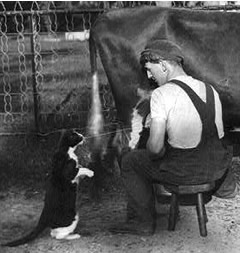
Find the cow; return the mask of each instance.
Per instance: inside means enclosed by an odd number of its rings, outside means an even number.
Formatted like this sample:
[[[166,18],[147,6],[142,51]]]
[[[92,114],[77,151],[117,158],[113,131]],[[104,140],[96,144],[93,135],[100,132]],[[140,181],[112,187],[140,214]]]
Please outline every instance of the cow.
[[[117,131],[117,135],[112,141],[119,146],[119,136],[126,136],[124,146],[118,151],[121,152],[126,148],[133,149],[138,147],[139,142],[149,110],[149,99],[151,92],[151,86],[148,81],[146,73],[142,70],[139,60],[140,54],[144,49],[147,43],[153,39],[166,39],[174,42],[180,46],[183,50],[185,61],[184,68],[188,74],[207,83],[210,83],[219,92],[223,107],[223,115],[225,134],[230,140],[233,133],[238,134],[235,130],[240,126],[240,40],[240,13],[234,12],[229,12],[194,10],[146,6],[136,8],[112,10],[100,16],[90,30],[90,48],[92,72],[96,74],[97,69],[95,55],[98,51],[109,82],[115,102],[117,113],[117,117],[121,125],[122,131]]]

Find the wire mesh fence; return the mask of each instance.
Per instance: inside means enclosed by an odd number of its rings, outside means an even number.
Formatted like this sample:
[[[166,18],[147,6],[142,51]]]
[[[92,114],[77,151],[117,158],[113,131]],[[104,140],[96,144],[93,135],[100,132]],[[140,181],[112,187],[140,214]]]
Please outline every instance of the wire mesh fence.
[[[73,127],[82,128],[86,127],[91,100],[90,98],[91,80],[88,38],[89,38],[89,30],[96,19],[105,9],[113,8],[136,7],[143,4],[152,5],[168,4],[168,7],[184,7],[193,8],[193,3],[189,1],[160,2],[156,1],[140,2],[136,1],[118,2],[83,2],[79,8],[80,2],[0,2],[0,121],[0,134],[38,132],[45,133],[57,129]],[[103,112],[107,121],[113,120],[115,116],[114,104],[104,72],[99,61],[99,68],[101,96],[103,107]],[[238,6],[228,5],[211,7],[203,2],[197,2],[194,7],[203,9],[238,10]]]
[[[11,10],[7,10],[4,2],[0,2],[0,59],[1,63],[0,76],[0,133],[15,132],[28,132],[35,131],[44,133],[57,129],[73,127],[82,128],[86,126],[90,104],[91,75],[90,71],[89,48],[88,42],[89,34],[89,30],[93,22],[102,11],[101,9],[69,11],[65,9],[58,9],[53,2],[47,2],[43,7],[36,2],[30,2],[31,4],[27,10],[23,8],[20,2],[15,2],[14,6]],[[101,84],[101,97],[103,101],[103,109],[105,114],[114,108],[104,72],[100,66]]]

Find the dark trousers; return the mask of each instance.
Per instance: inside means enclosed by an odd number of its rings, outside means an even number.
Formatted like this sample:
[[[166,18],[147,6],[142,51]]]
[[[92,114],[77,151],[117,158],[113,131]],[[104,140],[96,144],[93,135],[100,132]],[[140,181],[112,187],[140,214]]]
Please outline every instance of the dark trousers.
[[[159,171],[159,167],[161,160],[154,161],[150,160],[146,149],[141,149],[132,151],[125,155],[122,159],[121,168],[122,176],[126,190],[128,195],[127,214],[127,219],[138,219],[141,221],[152,221],[156,218],[155,203],[155,198],[153,188],[153,182],[162,182],[161,176]]]
[[[140,150],[135,150],[128,153],[123,156],[121,164],[121,168],[122,176],[126,190],[128,195],[127,214],[128,219],[134,218],[143,221],[150,221],[154,220],[156,216],[155,205],[155,199],[153,187],[153,183],[169,183],[169,179],[173,176],[165,171],[163,169],[165,165],[166,159],[151,160],[146,149],[138,149]],[[218,157],[218,148],[212,150],[216,153],[215,155],[218,159],[218,166],[213,162],[217,159],[211,159],[212,166],[207,166],[211,169],[217,168],[220,170],[211,174],[211,181],[216,181],[218,189],[224,180],[224,176],[229,165],[231,160],[231,155],[224,155],[220,154]],[[196,174],[194,178],[197,178],[201,184],[201,177]],[[206,158],[206,164],[210,164],[208,160]],[[183,155],[179,156],[182,160]],[[181,177],[181,180],[184,180],[184,177]],[[197,173],[193,169],[193,173]],[[183,182],[179,181],[180,185]],[[204,163],[203,159],[201,163]],[[214,158],[213,154],[211,157]],[[186,161],[186,165],[188,164]]]

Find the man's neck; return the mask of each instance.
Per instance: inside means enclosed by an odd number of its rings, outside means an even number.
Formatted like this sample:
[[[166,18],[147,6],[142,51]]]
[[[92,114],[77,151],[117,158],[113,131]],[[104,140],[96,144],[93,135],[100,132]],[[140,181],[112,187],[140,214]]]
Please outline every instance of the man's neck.
[[[177,69],[173,69],[172,72],[171,70],[168,76],[168,80],[174,79],[175,78],[179,76],[187,76],[187,75],[184,70],[180,68],[175,68]]]

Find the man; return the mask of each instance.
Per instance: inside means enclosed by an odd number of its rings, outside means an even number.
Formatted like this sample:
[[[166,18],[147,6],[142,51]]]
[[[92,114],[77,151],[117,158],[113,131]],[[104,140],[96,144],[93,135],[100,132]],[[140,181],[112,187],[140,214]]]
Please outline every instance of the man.
[[[153,188],[153,183],[170,183],[175,185],[184,184],[200,184],[218,180],[222,178],[226,171],[231,158],[226,149],[224,148],[220,139],[224,136],[222,116],[222,108],[218,93],[213,87],[193,78],[185,73],[183,68],[184,58],[180,48],[175,44],[166,40],[156,40],[149,43],[141,55],[140,62],[145,67],[148,77],[154,79],[157,83],[159,87],[153,91],[150,103],[151,118],[150,129],[150,134],[147,144],[147,149],[136,150],[129,153],[122,158],[122,175],[128,195],[127,214],[127,223],[116,226],[111,229],[112,232],[121,233],[128,233],[145,235],[149,235],[154,233],[156,225],[156,213],[154,204],[155,202]]]

